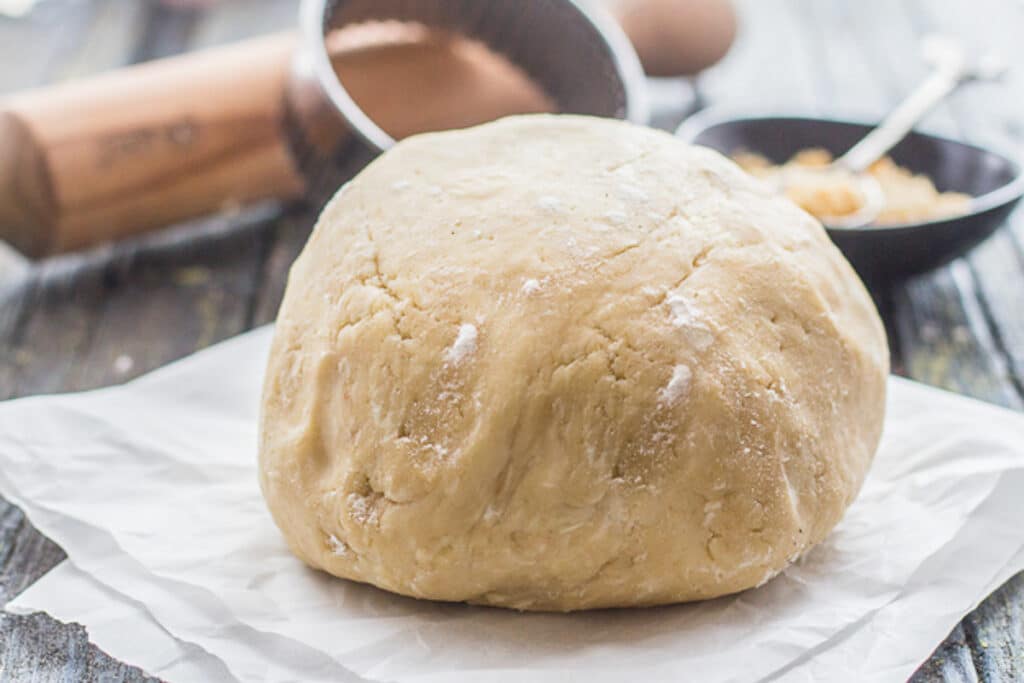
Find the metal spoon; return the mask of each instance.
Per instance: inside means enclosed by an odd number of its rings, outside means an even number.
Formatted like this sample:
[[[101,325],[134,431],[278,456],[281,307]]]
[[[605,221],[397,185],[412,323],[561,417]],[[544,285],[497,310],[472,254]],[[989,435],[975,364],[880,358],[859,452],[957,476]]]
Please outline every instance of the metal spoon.
[[[1000,78],[1008,68],[1007,62],[989,53],[972,62],[967,51],[961,43],[947,36],[929,35],[922,40],[923,58],[933,67],[930,75],[873,130],[844,154],[819,172],[842,176],[857,187],[863,199],[860,209],[852,214],[821,218],[829,227],[848,228],[862,227],[874,222],[884,207],[885,198],[881,186],[876,179],[865,172],[904,138],[920,120],[963,83],[976,80],[994,80]],[[778,179],[783,190],[797,180],[799,176],[782,173]]]

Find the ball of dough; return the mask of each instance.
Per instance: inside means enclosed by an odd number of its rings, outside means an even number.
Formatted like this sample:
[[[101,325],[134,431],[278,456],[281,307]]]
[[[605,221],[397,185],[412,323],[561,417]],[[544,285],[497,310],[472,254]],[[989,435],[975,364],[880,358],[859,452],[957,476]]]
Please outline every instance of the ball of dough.
[[[325,211],[291,273],[273,343],[263,398],[260,445],[261,485],[273,516],[294,552],[312,567],[409,596],[543,611],[650,605],[710,598],[758,586],[828,535],[858,492],[877,445],[882,427],[888,359],[885,333],[867,292],[815,220],[711,150],[687,145],[667,134],[614,121],[564,116],[525,116],[462,131],[417,136],[399,144],[339,192]]]

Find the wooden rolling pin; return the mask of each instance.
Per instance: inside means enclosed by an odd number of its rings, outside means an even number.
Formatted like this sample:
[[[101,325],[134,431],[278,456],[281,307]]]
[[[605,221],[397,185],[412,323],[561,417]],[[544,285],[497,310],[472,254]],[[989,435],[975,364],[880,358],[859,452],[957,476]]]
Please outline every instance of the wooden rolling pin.
[[[0,236],[29,256],[36,257],[93,245],[216,211],[229,202],[242,203],[266,197],[292,198],[303,191],[303,181],[292,159],[282,129],[285,84],[296,39],[290,36],[277,36],[145,64],[13,97],[0,110]]]
[[[304,193],[306,183],[289,147],[285,121],[285,93],[296,36],[278,35],[113,71],[96,77],[17,95],[0,104],[0,237],[33,258],[87,247],[263,198],[292,199]],[[514,113],[550,110],[550,103],[525,76],[500,59],[449,41],[402,44],[396,49],[376,52],[364,45],[339,46],[334,62],[354,97],[381,126],[398,137],[423,130],[469,125]],[[686,75],[698,72],[723,56],[734,38],[735,20],[729,0],[617,0],[615,10],[648,70],[653,75]],[[402,93],[419,92],[422,106],[399,106],[371,84],[391,78],[409,79]],[[474,92],[474,99],[467,103],[465,92]]]

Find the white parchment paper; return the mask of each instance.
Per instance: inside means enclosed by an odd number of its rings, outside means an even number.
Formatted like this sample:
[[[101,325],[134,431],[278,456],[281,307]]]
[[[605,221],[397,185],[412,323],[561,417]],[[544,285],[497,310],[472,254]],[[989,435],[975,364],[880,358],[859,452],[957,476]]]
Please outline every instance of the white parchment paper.
[[[658,680],[892,680],[910,675],[968,610],[1024,564],[1024,417],[904,381],[891,381],[889,417],[882,448],[860,498],[828,541],[767,586],[730,598],[676,607],[563,615],[526,615],[495,609],[418,602],[309,571],[289,554],[262,503],[256,479],[255,433],[259,388],[270,332],[264,329],[231,341],[120,388],[84,394],[26,399],[0,405],[0,492],[22,506],[35,525],[66,549],[72,565],[59,567],[10,606],[19,610],[44,609],[64,620],[85,622],[93,639],[117,656],[170,679],[447,681]]]

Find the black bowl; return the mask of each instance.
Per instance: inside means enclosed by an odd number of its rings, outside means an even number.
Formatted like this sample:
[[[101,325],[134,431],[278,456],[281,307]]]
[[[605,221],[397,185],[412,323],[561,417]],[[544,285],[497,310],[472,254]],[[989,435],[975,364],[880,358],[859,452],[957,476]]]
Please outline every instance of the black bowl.
[[[828,228],[830,236],[866,282],[874,284],[896,280],[940,266],[961,255],[987,237],[1001,225],[1024,194],[1024,177],[1019,163],[996,152],[942,137],[913,132],[891,151],[890,155],[897,164],[931,178],[939,190],[965,193],[974,197],[969,214],[920,223],[864,228]],[[838,157],[867,134],[875,124],[785,116],[734,118],[707,110],[687,119],[676,134],[684,139],[730,155],[742,150],[759,153],[776,163],[785,162],[801,149],[820,146]]]

